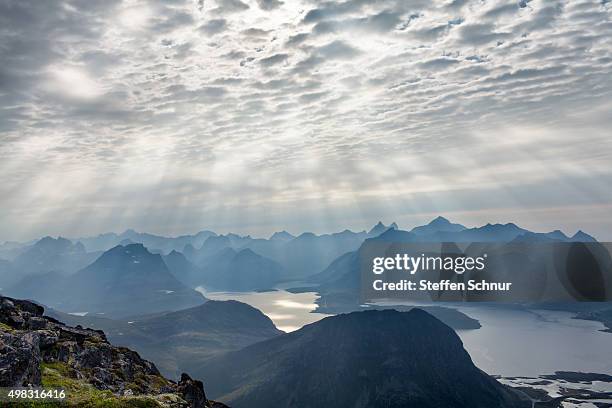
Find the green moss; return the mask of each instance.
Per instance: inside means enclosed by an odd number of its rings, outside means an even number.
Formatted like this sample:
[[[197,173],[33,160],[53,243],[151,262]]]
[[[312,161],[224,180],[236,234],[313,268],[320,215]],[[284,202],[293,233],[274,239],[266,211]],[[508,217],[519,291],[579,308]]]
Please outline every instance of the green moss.
[[[133,408],[155,408],[161,406],[153,397],[143,396],[119,397],[114,395],[109,391],[102,391],[97,389],[84,381],[74,378],[74,370],[64,363],[41,363],[42,385],[45,388],[60,388],[65,390],[67,395],[67,400],[63,403],[32,403],[27,407],[58,407],[62,406],[75,407],[108,408],[120,408],[124,407]]]
[[[157,375],[148,375],[147,378],[148,382],[153,389],[158,390],[163,387],[169,386],[170,382],[165,378],[161,376]]]
[[[0,330],[7,332],[13,332],[16,330],[14,329],[8,325],[4,323],[0,322]]]

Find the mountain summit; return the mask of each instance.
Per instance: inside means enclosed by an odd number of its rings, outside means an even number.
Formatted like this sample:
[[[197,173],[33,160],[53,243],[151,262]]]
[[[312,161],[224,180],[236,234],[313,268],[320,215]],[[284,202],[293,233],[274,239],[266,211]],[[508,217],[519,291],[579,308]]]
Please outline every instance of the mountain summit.
[[[435,318],[422,310],[414,309],[408,312],[399,312],[391,310],[358,312],[330,317],[306,326],[301,329],[210,360],[203,366],[198,374],[207,374],[207,391],[236,408],[293,407],[309,408],[330,407],[340,408],[373,407],[403,408],[407,407],[430,408],[448,407],[459,408],[494,408],[531,407],[530,402],[523,401],[510,390],[476,368],[455,332]]]
[[[368,236],[377,236],[385,232],[390,229],[394,229],[394,230],[398,229],[398,225],[394,222],[389,225],[390,226],[386,226],[380,221],[368,232]]]
[[[444,232],[458,232],[462,231],[466,229],[466,227],[460,224],[451,223],[449,220],[441,216],[438,216],[426,225],[420,226],[414,228],[409,232],[419,235],[429,235]]]
[[[177,310],[202,304],[206,299],[199,293],[185,286],[171,274],[160,255],[151,253],[141,244],[132,244],[125,246],[117,246],[105,252],[91,264],[73,275],[61,279],[56,276],[45,278],[45,284],[40,284],[28,295],[59,310],[70,312],[100,313],[113,317]]]

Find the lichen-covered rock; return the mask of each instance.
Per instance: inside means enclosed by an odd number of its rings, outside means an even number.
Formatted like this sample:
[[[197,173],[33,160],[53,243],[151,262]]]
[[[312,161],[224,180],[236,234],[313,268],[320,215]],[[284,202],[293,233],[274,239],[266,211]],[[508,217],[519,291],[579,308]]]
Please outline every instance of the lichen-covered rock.
[[[44,308],[31,302],[4,297],[0,297],[0,386],[7,387],[44,385],[44,372],[41,376],[41,364],[50,367],[62,367],[62,370],[50,369],[54,376],[65,376],[68,384],[85,384],[92,389],[111,393],[118,398],[131,399],[143,397],[149,397],[161,406],[188,408],[222,408],[226,406],[207,399],[201,381],[191,379],[187,374],[182,374],[181,381],[177,384],[163,377],[153,363],[143,359],[134,351],[124,347],[117,347],[110,344],[102,331],[68,326],[52,318],[43,316]]]
[[[0,387],[39,385],[41,380],[40,365],[41,360],[39,348],[39,338],[37,334],[29,332],[23,333],[13,331],[11,332],[0,330]]]

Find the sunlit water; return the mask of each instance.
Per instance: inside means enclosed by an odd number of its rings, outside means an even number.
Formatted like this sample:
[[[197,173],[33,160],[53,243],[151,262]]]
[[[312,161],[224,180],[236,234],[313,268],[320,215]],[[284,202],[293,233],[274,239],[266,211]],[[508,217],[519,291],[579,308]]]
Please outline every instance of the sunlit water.
[[[576,371],[612,374],[612,334],[601,332],[604,326],[598,322],[573,319],[571,313],[552,311],[529,311],[479,306],[457,307],[467,315],[480,321],[482,328],[478,330],[459,331],[458,333],[476,365],[488,373],[506,376],[533,376],[552,373],[556,371]],[[234,299],[254,306],[270,317],[279,329],[287,332],[296,330],[305,325],[322,319],[325,315],[311,312],[316,308],[315,301],[317,297],[315,293],[305,293],[295,294],[282,290],[270,292],[254,293],[205,292],[205,297],[216,300],[225,300]]]
[[[288,332],[294,331],[305,325],[320,320],[328,315],[316,313],[309,313],[317,307],[315,303],[317,296],[314,292],[296,294],[281,290],[266,292],[248,292],[244,293],[222,292],[206,292],[201,288],[197,289],[209,299],[216,300],[236,300],[250,305],[260,310],[270,318],[279,329]]]

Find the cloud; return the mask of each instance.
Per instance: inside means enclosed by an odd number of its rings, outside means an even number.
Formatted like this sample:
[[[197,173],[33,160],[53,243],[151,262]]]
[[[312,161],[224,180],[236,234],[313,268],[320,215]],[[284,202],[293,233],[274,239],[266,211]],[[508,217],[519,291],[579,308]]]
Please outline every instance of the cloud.
[[[289,54],[280,53],[264,58],[260,59],[259,62],[262,66],[267,67],[268,67],[279,64],[285,62],[289,58]]]
[[[199,29],[203,32],[209,35],[214,35],[222,32],[226,29],[227,25],[227,20],[223,19],[212,19],[201,25]]]
[[[284,2],[277,0],[257,0],[257,3],[262,10],[272,10],[277,8],[284,4]]]
[[[403,0],[288,1],[188,0],[132,2],[92,0],[0,0],[0,168],[4,182],[0,184],[0,239],[75,232],[86,225],[93,233],[108,226],[158,226],[161,232],[201,227],[268,228],[276,222],[297,230],[371,224],[386,212],[411,216],[439,211],[487,214],[485,221],[509,221],[507,214],[517,215],[516,222],[538,223],[546,208],[558,207],[557,227],[579,225],[576,214],[598,213],[601,231],[610,231],[610,199],[606,189],[610,185],[612,64],[612,8],[599,0],[557,1]],[[307,216],[295,216],[297,206]]]
[[[348,44],[340,40],[336,40],[318,48],[317,53],[323,57],[327,59],[342,59],[351,58],[359,54],[359,50]]]
[[[494,25],[483,23],[476,23],[474,24],[463,24],[457,29],[459,42],[466,45],[479,46],[492,43],[503,40],[509,37],[510,33],[497,32]]]
[[[230,14],[244,11],[250,8],[246,3],[239,0],[216,0],[217,4],[217,8],[213,10],[215,13],[222,14]]]
[[[302,44],[308,38],[309,34],[307,33],[299,33],[297,34],[292,35],[287,39],[286,44],[289,48],[290,47],[296,46]]]

